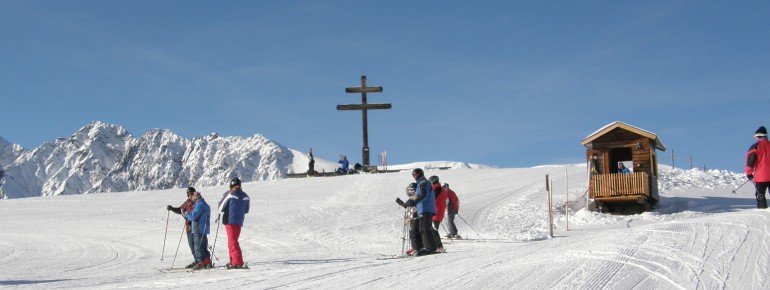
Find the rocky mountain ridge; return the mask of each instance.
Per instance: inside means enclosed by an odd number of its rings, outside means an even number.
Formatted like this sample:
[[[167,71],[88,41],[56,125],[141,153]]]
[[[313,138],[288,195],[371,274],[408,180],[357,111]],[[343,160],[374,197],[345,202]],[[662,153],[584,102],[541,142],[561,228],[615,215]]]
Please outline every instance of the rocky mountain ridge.
[[[250,137],[224,137],[214,134],[189,140],[163,129],[153,129],[136,138],[118,125],[95,121],[80,129],[71,136],[46,143],[32,150],[28,150],[0,138],[0,191],[7,198],[140,190],[163,189],[192,186],[211,186],[227,184],[229,179],[237,176],[245,182],[277,179],[285,176],[296,156],[291,150],[258,134]]]

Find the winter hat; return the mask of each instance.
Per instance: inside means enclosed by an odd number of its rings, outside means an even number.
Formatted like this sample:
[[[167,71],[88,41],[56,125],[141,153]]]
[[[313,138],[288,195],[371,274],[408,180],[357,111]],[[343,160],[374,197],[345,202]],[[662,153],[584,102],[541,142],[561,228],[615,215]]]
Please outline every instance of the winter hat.
[[[241,184],[241,180],[238,178],[233,178],[230,182],[230,188],[234,187],[235,186],[240,186]]]
[[[188,187],[187,192],[188,194],[193,193],[197,192],[195,191],[197,190],[193,187]]]
[[[765,127],[764,126],[760,126],[755,133],[754,137],[766,137],[767,135],[767,131]]]

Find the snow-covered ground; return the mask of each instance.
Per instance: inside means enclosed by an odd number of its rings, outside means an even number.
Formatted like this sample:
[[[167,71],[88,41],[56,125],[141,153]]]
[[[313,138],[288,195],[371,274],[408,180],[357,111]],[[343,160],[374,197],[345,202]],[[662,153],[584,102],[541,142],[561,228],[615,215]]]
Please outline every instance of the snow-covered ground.
[[[734,195],[730,191],[743,181],[743,176],[725,171],[665,170],[661,180],[661,207],[653,212],[628,216],[607,215],[580,210],[583,201],[564,206],[566,171],[571,201],[578,200],[586,191],[586,169],[581,164],[517,169],[431,170],[426,174],[437,175],[460,195],[461,215],[478,233],[458,219],[460,233],[468,240],[443,241],[448,253],[415,258],[382,260],[377,258],[400,253],[403,209],[394,203],[396,197],[404,198],[404,187],[412,180],[409,172],[279,180],[244,184],[245,190],[253,199],[240,241],[251,270],[207,270],[196,272],[161,272],[172,265],[183,223],[179,216],[171,215],[166,243],[163,249],[168,204],[178,206],[184,199],[184,189],[0,200],[0,287],[23,286],[38,288],[135,288],[200,286],[219,289],[234,288],[438,288],[473,289],[484,288],[531,289],[555,288],[616,289],[770,289],[768,274],[770,211],[754,209],[752,189],[747,184]],[[544,175],[549,171],[554,178],[556,219],[555,238],[548,237]],[[227,262],[225,229],[220,229],[218,237],[209,236],[221,265]],[[210,204],[215,203],[225,187],[198,188]],[[183,240],[174,267],[189,263],[193,257]],[[567,230],[565,208],[571,208]]]

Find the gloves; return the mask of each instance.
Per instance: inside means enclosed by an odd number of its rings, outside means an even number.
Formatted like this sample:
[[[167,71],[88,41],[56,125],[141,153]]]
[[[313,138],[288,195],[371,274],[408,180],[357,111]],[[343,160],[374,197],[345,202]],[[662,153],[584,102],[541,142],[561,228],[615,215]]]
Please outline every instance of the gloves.
[[[405,203],[399,198],[397,198],[396,201],[396,203],[403,207],[405,207]]]
[[[747,174],[746,176],[748,180],[753,180],[753,174]]]
[[[414,200],[411,200],[411,199],[407,201],[406,200],[405,205],[406,207],[410,207],[415,206],[415,204]]]
[[[172,210],[172,206],[171,205],[167,205],[167,210],[170,211]]]

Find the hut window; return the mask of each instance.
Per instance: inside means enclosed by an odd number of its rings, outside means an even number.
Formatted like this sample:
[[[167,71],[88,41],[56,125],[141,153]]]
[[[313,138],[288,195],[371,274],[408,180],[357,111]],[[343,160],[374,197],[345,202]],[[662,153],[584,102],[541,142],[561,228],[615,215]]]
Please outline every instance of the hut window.
[[[618,164],[622,162],[629,170],[633,170],[633,158],[632,149],[627,147],[619,147],[610,149],[609,155],[610,163],[610,167],[609,169],[610,173],[619,173]]]

